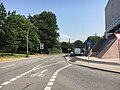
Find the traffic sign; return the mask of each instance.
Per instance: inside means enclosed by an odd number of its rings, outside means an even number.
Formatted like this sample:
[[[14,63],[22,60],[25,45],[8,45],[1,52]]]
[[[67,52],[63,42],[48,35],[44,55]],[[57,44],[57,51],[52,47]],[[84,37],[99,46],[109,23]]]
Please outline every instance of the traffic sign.
[[[41,50],[44,49],[44,43],[40,43],[40,48]]]
[[[87,46],[92,46],[93,44],[91,40],[87,40],[86,42]]]
[[[119,61],[120,59],[120,33],[114,33],[118,41],[118,45],[119,53]]]
[[[120,40],[120,33],[114,33],[117,39]]]

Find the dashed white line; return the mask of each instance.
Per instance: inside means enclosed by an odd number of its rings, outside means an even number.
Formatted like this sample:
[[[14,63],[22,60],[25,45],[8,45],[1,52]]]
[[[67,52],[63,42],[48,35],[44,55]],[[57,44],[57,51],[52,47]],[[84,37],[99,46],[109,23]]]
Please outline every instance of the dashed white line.
[[[17,64],[12,64],[10,65],[9,65],[1,67],[2,69],[14,66]]]
[[[48,81],[53,82],[55,81],[55,79],[51,79]]]
[[[11,82],[15,81],[25,75],[33,71],[41,68],[41,67],[39,68],[37,68],[45,63],[46,62],[43,63],[38,65],[34,67],[30,70],[28,70],[28,71],[23,73],[19,75],[14,78],[11,79],[7,81],[2,83],[0,86],[0,88],[1,88],[6,85],[10,84]],[[44,67],[46,67],[54,65],[65,62],[66,61],[62,61],[60,62],[59,62],[47,65],[43,66],[42,65],[42,69]],[[13,64],[6,66],[0,68],[7,68],[13,66],[17,65],[16,64]],[[47,71],[48,70],[43,70],[40,75],[41,77],[45,75],[42,75],[43,73]],[[46,90],[52,89],[50,88],[52,87],[46,87],[47,89]],[[56,77],[57,76],[53,76],[54,80]],[[49,83],[51,85],[54,83],[51,83],[53,82]]]
[[[51,90],[53,85],[58,73],[62,70],[72,65],[73,64],[70,64],[66,66],[57,70],[56,71],[51,78],[48,83],[44,90]]]
[[[45,89],[43,90],[51,90],[51,87],[47,87],[49,86],[45,87]]]
[[[48,82],[47,86],[52,86],[54,82]]]
[[[1,86],[0,86],[1,89],[3,87]]]
[[[53,79],[54,79],[57,77],[55,76],[50,77]]]
[[[57,76],[57,73],[52,74]]]

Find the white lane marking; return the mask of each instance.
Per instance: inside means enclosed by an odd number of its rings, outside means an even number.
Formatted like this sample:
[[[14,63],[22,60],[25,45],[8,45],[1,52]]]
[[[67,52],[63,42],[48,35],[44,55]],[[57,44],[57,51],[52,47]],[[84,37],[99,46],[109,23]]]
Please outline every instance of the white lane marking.
[[[51,87],[47,87],[49,86],[45,87],[45,89],[43,90],[51,90]]]
[[[16,76],[17,79],[23,77],[21,76]]]
[[[34,67],[30,70],[28,70],[28,71],[21,74],[17,76],[16,77],[9,80],[1,84],[0,87],[1,88],[6,85],[7,85],[12,82],[15,81],[25,75],[33,71],[38,69],[39,66],[43,65],[46,61]],[[55,65],[61,63],[66,62],[64,61],[60,62],[59,62],[47,65],[50,66]],[[42,77],[44,76],[43,73],[47,71],[48,70],[45,70],[42,72],[42,75],[38,75]],[[13,65],[12,64],[12,66],[13,66]],[[8,67],[8,66],[7,65],[7,67]],[[10,67],[10,66],[9,65],[9,67]]]
[[[57,77],[55,76],[50,77],[53,79],[54,79]]]
[[[48,82],[47,86],[52,86],[54,82]]]
[[[48,81],[53,82],[55,81],[55,79],[51,79]]]
[[[31,70],[37,70],[37,68],[45,68],[46,67],[55,65],[61,63],[66,62],[64,61],[60,61],[60,62],[49,64],[44,66],[41,66],[42,64],[38,65]],[[41,67],[39,67],[40,65]]]
[[[36,77],[34,76],[42,77],[45,75],[43,74],[49,70],[46,69],[44,70],[40,73],[36,73],[31,75],[30,77]]]
[[[26,72],[28,72],[29,73],[33,71],[31,70],[30,70]]]
[[[38,75],[37,72],[36,74],[33,74],[29,77],[34,77]]]
[[[57,71],[53,74],[58,74],[58,71]]]
[[[17,64],[12,64],[10,65],[9,65],[1,67],[2,69],[14,66]]]
[[[42,74],[47,71],[49,70],[46,69],[42,71],[41,74]]]
[[[56,73],[52,74],[57,76],[57,74]]]
[[[1,89],[3,87],[1,86],[0,86]]]
[[[8,80],[12,82],[13,81],[17,80],[17,78],[11,78],[13,79]]]
[[[33,60],[27,60],[29,61],[24,61],[27,62],[31,62]]]
[[[1,84],[2,85],[6,85],[12,82],[7,81]]]
[[[56,71],[51,78],[48,83],[44,90],[51,90],[56,78],[58,73],[62,70],[72,65],[73,64],[68,64],[70,65],[64,66],[64,67],[57,70]]]

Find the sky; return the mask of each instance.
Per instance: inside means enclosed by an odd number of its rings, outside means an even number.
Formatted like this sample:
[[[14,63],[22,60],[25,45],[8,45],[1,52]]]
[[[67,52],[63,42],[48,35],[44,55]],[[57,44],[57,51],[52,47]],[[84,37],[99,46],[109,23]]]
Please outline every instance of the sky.
[[[11,11],[16,10],[18,14],[24,15],[27,16],[30,14],[32,15],[39,14],[44,11],[48,11],[52,12],[56,15],[57,19],[57,23],[59,28],[60,37],[60,41],[64,41],[68,42],[70,37],[71,42],[75,42],[73,41],[78,40],[84,41],[90,36],[94,36],[96,32],[98,36],[103,36],[105,31],[105,7],[108,1],[109,0],[0,0],[1,3],[2,1],[7,11]]]

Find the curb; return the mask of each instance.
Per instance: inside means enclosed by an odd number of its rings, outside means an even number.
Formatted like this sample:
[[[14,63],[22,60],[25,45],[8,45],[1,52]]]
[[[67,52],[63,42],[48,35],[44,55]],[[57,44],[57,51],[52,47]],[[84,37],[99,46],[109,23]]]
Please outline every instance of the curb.
[[[95,67],[85,65],[77,64],[73,64],[75,65],[84,67],[94,69],[102,71],[110,72],[120,74],[120,72],[118,71],[111,70],[103,69]]]
[[[66,57],[68,56],[64,56],[67,62],[68,61],[70,63],[74,64],[75,65],[84,67],[92,69],[96,69],[97,70],[109,72],[114,73],[120,74],[120,71],[109,70],[101,68],[94,67],[85,65],[79,64],[74,63],[68,60],[67,59]]]

